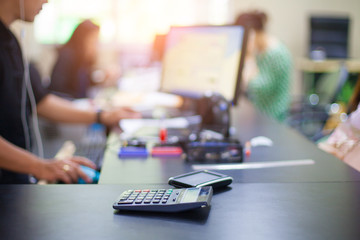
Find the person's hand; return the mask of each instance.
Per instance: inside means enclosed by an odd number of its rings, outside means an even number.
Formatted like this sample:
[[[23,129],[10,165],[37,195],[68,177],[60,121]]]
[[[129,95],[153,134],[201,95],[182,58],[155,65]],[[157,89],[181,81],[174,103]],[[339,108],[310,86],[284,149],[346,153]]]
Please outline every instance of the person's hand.
[[[103,111],[100,118],[100,122],[107,126],[114,126],[118,124],[121,119],[140,118],[143,116],[140,113],[135,111],[130,108],[126,107],[120,107],[122,108],[118,108],[107,111]]]
[[[80,177],[87,183],[91,183],[92,181],[81,169],[81,165],[89,167],[95,169],[96,167],[94,163],[83,157],[75,156],[71,158],[63,160],[57,160],[53,159],[49,161],[42,161],[37,169],[37,171],[33,176],[40,180],[45,180],[50,183],[54,183],[60,181],[68,184],[73,183],[77,183]]]
[[[255,30],[250,30],[248,34],[248,36],[246,48],[246,57],[254,57],[256,53],[256,34]]]
[[[255,57],[252,57],[250,56],[245,59],[245,63],[243,71],[242,87],[246,90],[248,86],[250,81],[256,77],[258,73],[258,69]]]

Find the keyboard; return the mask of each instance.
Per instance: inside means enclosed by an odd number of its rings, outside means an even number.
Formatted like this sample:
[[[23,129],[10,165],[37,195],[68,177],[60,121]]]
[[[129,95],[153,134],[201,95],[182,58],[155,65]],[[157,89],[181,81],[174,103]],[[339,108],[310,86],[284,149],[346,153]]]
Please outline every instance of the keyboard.
[[[82,156],[87,158],[93,162],[94,162],[97,168],[97,170],[100,170],[103,162],[103,156],[105,151],[106,145],[106,130],[104,126],[99,124],[94,124],[90,126],[89,126],[79,142],[75,143],[76,147],[75,155]]]

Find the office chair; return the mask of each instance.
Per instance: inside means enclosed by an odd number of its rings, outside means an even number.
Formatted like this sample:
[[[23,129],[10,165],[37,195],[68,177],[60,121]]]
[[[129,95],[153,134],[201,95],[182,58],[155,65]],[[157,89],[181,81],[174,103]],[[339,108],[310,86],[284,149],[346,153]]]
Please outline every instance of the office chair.
[[[316,141],[324,135],[322,131],[327,121],[331,115],[331,105],[336,102],[340,93],[348,78],[349,74],[345,65],[345,63],[341,63],[339,70],[337,74],[337,79],[332,89],[326,81],[326,79],[321,79],[323,80],[322,89],[316,89],[314,94],[312,94],[309,96],[305,96],[304,99],[298,102],[294,102],[289,112],[286,122],[288,125],[296,129],[306,137],[312,141]],[[327,94],[325,91],[322,90],[327,90]],[[315,97],[316,101],[313,101]]]

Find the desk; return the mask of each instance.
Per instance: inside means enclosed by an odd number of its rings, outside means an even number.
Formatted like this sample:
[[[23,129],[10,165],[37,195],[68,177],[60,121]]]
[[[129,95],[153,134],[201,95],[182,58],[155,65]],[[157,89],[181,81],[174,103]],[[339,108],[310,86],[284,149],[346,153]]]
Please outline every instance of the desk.
[[[317,147],[296,132],[261,115],[245,100],[241,100],[240,106],[235,108],[232,117],[234,126],[238,126],[236,135],[240,140],[245,141],[255,136],[262,135],[272,138],[275,145],[271,148],[256,149],[245,162],[284,160],[310,158],[316,161],[314,165],[306,166],[251,170],[229,171],[225,172],[235,177],[235,181],[229,188],[214,194],[211,208],[174,214],[115,212],[112,208],[113,202],[122,191],[129,189],[158,188],[170,188],[166,183],[168,176],[189,170],[187,165],[177,159],[169,160],[150,159],[129,161],[119,160],[116,156],[116,147],[107,149],[100,185],[0,185],[0,231],[2,240],[24,239],[28,240],[99,239],[214,239],[218,240],[237,239],[360,239],[360,229],[358,225],[360,221],[360,174],[333,157],[317,149]],[[143,172],[151,168],[156,172]]]
[[[325,239],[360,239],[360,229],[358,225],[360,221],[360,182],[330,182],[328,183],[280,183],[232,184],[231,189],[213,196],[211,209],[204,209],[193,212],[187,212],[176,214],[136,213],[115,213],[111,205],[119,193],[130,188],[141,188],[145,185],[70,185],[44,186],[4,185],[0,186],[0,231],[2,240],[27,240],[102,239],[158,239],[185,240],[214,239],[218,240],[237,239],[290,239],[294,240]]]
[[[360,174],[355,170],[347,166],[336,158],[322,151],[313,143],[307,140],[296,131],[274,121],[256,111],[250,103],[245,99],[241,99],[240,105],[234,108],[232,112],[232,125],[236,127],[237,131],[234,137],[238,138],[243,142],[247,141],[256,136],[266,136],[273,140],[275,146],[269,147],[261,147],[253,148],[250,158],[245,158],[244,162],[264,162],[293,160],[310,159],[315,161],[314,165],[272,168],[218,171],[234,177],[235,182],[242,183],[292,182],[323,182],[360,180]],[[115,132],[109,139],[109,147],[105,154],[105,158],[99,183],[102,184],[122,184],[141,183],[157,184],[166,183],[169,177],[183,173],[193,171],[191,164],[187,164],[184,160],[177,158],[164,159],[158,158],[142,158],[118,159],[117,152],[120,146]]]

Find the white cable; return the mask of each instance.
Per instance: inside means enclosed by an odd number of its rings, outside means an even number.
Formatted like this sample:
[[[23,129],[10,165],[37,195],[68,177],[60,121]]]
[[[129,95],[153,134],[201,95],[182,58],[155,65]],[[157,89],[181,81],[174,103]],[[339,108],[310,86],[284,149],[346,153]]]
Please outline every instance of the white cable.
[[[21,117],[23,128],[25,139],[25,145],[26,149],[30,151],[30,143],[29,128],[26,117],[26,87],[25,74],[24,74],[22,87],[21,110]],[[20,2],[19,0],[20,10],[20,18],[23,19],[24,19],[24,1],[22,0]],[[20,32],[20,34],[21,44],[24,45],[24,40],[25,31],[23,27]],[[25,58],[22,55],[23,59]],[[25,68],[25,63],[24,66]]]
[[[21,31],[20,36],[23,53],[24,74],[23,79],[21,116],[25,135],[26,148],[30,151],[30,142],[29,127],[26,120],[26,91],[29,97],[32,114],[32,119],[34,134],[38,151],[39,157],[43,158],[44,156],[43,146],[40,132],[39,128],[37,112],[36,103],[30,79],[29,67],[29,63],[28,63],[25,45],[25,30],[24,27]],[[19,0],[20,10],[20,16],[21,20],[25,21],[25,17],[24,0]]]
[[[44,157],[43,146],[40,132],[39,127],[37,112],[36,102],[30,80],[29,68],[29,64],[26,58],[25,57],[24,65],[25,69],[24,70],[24,75],[25,83],[30,102],[32,114],[32,119],[33,127],[36,143],[38,149],[38,153],[39,157],[43,158]]]
[[[30,151],[30,141],[29,128],[26,117],[26,88],[25,77],[23,77],[22,91],[21,100],[21,117],[23,128],[25,139],[25,145],[26,149]]]

